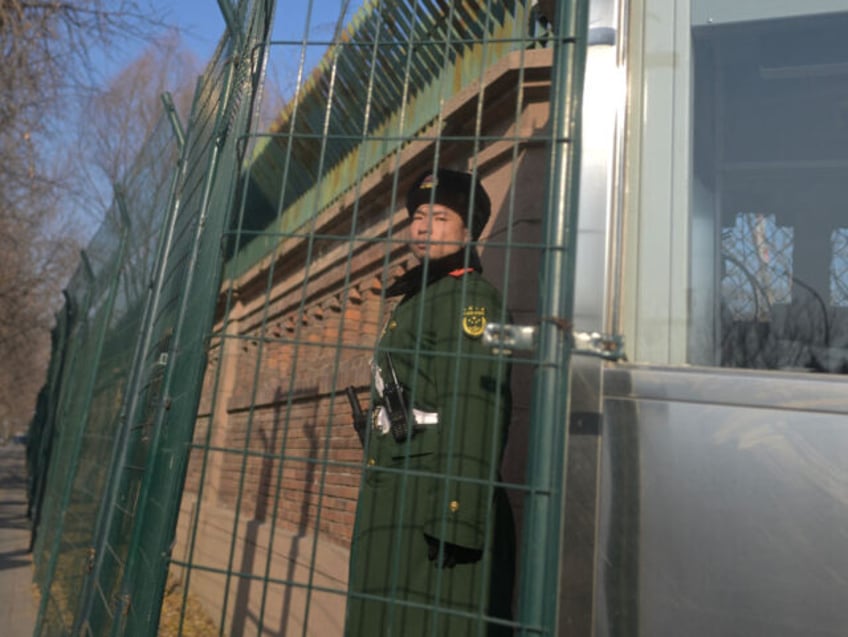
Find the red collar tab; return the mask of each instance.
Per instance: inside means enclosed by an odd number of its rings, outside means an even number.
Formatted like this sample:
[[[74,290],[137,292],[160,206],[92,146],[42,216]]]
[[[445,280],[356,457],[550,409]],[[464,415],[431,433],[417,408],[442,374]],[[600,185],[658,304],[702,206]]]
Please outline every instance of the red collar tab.
[[[466,274],[474,271],[474,268],[470,267],[465,268],[460,268],[449,272],[448,274],[453,277],[458,278]]]

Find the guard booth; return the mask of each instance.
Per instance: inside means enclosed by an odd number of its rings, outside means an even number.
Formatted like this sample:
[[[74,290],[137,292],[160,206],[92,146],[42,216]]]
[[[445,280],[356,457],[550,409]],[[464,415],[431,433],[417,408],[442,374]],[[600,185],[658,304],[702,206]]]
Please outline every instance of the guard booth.
[[[584,99],[583,152],[575,311],[576,325],[623,336],[625,358],[612,363],[573,357],[560,635],[839,635],[848,585],[846,492],[848,332],[846,225],[848,46],[842,34],[848,23],[846,7],[838,2],[726,2],[719,0],[593,1]]]

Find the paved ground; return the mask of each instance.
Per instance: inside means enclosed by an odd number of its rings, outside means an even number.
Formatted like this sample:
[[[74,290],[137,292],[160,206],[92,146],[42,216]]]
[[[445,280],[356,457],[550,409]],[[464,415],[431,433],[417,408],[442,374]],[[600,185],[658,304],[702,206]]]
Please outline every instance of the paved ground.
[[[28,552],[30,535],[29,521],[26,517],[26,489],[25,448],[22,444],[10,443],[0,446],[0,633],[5,637],[31,637],[33,633],[37,611],[37,607],[33,596],[31,556]]]

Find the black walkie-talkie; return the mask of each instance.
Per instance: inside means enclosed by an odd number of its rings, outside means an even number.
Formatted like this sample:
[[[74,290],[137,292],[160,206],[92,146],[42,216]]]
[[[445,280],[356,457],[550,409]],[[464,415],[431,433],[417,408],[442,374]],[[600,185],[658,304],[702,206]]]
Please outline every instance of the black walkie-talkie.
[[[347,397],[351,407],[353,415],[353,426],[363,447],[365,446],[365,433],[367,425],[367,417],[361,407],[357,396],[353,386],[348,386],[346,390]]]
[[[390,377],[390,382],[384,384],[383,393],[383,400],[390,423],[390,431],[396,442],[403,442],[413,430],[409,422],[410,412],[404,386],[400,384],[390,354],[385,354],[387,366]]]

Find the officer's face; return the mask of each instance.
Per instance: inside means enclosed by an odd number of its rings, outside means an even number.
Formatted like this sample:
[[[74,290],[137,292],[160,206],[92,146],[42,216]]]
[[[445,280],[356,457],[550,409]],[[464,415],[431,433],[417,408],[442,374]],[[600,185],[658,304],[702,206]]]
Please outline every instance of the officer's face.
[[[437,203],[431,205],[427,203],[421,205],[414,211],[410,228],[410,244],[412,253],[417,259],[422,260],[426,258],[437,259],[459,251],[469,240],[470,236],[461,216],[452,209]]]

